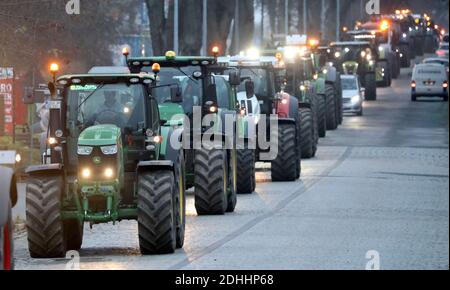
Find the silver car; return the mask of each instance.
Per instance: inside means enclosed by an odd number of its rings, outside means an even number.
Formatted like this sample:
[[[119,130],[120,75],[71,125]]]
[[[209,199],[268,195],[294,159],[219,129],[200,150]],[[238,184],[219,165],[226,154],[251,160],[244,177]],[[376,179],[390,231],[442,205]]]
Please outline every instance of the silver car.
[[[342,92],[343,102],[343,107],[344,113],[353,113],[359,116],[363,115],[364,90],[361,86],[359,78],[357,75],[341,75]]]
[[[13,249],[14,249],[13,242],[13,226],[11,208],[17,203],[17,189],[15,177],[12,169],[0,166],[0,270],[11,270],[14,268]]]

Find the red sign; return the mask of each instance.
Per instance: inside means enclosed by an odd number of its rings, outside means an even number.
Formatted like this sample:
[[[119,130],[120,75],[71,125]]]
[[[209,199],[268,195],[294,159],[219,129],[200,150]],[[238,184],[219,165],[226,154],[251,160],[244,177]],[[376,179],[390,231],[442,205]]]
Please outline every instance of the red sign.
[[[14,81],[13,68],[0,68],[0,101],[4,102],[4,112],[0,112],[0,117],[4,117],[4,132],[0,132],[0,135],[4,134],[7,135],[12,135],[13,131],[13,87]]]

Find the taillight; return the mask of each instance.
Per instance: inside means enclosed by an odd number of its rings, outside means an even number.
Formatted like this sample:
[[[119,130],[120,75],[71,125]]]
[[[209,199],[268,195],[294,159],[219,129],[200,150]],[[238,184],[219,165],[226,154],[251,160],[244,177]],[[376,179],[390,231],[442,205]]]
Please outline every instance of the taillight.
[[[444,81],[442,86],[443,86],[444,89],[447,89],[448,87],[448,82],[446,81]]]
[[[4,226],[3,231],[3,240],[4,238],[3,245],[3,256],[4,254],[3,266],[4,270],[11,270],[12,263],[11,262],[12,257],[11,248],[11,242],[10,237],[9,226],[8,224]]]
[[[411,88],[416,88],[416,83],[417,82],[413,81],[411,83]]]

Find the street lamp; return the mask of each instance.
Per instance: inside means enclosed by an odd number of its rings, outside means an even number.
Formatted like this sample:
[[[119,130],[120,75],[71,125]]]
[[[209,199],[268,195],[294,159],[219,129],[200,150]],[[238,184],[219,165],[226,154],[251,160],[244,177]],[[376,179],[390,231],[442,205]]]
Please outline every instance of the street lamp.
[[[56,63],[52,63],[50,66],[50,71],[52,75],[53,79],[53,83],[56,83],[56,74],[58,73],[59,69],[59,65]]]

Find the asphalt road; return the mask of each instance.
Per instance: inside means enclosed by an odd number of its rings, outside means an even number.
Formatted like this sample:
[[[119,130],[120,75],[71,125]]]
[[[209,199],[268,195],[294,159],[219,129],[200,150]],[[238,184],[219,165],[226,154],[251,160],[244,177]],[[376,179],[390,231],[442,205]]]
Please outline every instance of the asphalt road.
[[[361,117],[348,116],[341,127],[321,141],[317,159],[304,161],[301,181],[289,183],[271,183],[265,166],[259,166],[257,190],[253,195],[239,196],[236,212],[225,216],[200,217],[195,214],[192,194],[188,199],[187,238],[185,247],[172,255],[142,257],[139,252],[136,222],[122,222],[118,225],[96,225],[92,230],[86,227],[83,248],[80,254],[80,268],[85,269],[364,269],[373,262],[382,269],[449,269],[449,150],[448,103],[430,99],[415,103],[410,103],[408,70],[403,70],[401,78],[394,81],[392,88],[379,89],[379,101],[365,104],[365,115]],[[27,250],[26,233],[21,233],[16,240],[16,268],[21,269],[64,269],[67,263],[65,259],[36,260],[30,258]]]

